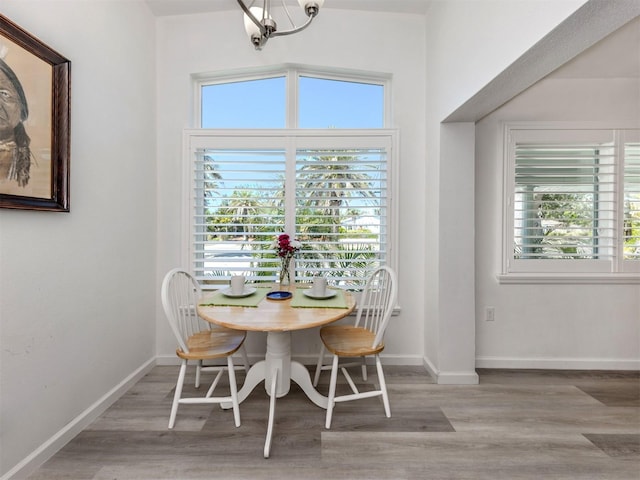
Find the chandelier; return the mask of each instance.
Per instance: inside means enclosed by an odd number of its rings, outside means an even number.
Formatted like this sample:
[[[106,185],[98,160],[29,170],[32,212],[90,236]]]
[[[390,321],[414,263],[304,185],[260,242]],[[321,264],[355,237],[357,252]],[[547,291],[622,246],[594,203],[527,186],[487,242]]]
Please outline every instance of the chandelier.
[[[261,50],[269,38],[293,34],[301,31],[309,25],[318,13],[325,0],[298,0],[299,5],[304,11],[307,17],[306,22],[299,26],[296,26],[289,11],[286,6],[284,0],[282,0],[282,6],[291,26],[290,30],[277,30],[277,26],[275,21],[271,15],[271,0],[252,0],[248,6],[244,0],[237,0],[237,1],[244,13],[244,22],[245,30],[256,50]],[[254,4],[261,4],[261,6]]]

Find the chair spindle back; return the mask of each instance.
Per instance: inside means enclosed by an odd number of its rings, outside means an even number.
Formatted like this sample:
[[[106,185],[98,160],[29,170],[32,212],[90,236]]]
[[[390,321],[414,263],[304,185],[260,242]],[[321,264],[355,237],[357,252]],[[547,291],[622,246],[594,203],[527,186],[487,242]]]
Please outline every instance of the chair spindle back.
[[[385,330],[388,324],[396,302],[397,294],[397,282],[395,273],[390,267],[384,266],[374,271],[367,282],[360,298],[355,325],[361,327],[365,328],[376,334],[372,348],[378,345],[382,342]]]
[[[197,303],[201,296],[201,288],[195,279],[186,271],[176,268],[167,273],[163,281],[161,293],[163,308],[182,351],[188,353],[186,342],[188,338],[196,333],[210,328],[209,324],[198,317],[197,310],[196,311]]]

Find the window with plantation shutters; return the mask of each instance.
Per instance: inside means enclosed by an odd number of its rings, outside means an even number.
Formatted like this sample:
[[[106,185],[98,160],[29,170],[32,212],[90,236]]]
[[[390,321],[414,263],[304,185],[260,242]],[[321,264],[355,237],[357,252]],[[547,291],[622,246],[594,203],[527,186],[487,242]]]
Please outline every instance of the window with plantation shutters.
[[[324,275],[333,285],[358,291],[370,273],[378,266],[392,263],[391,244],[393,215],[391,186],[395,133],[389,130],[361,131],[338,131],[280,130],[262,131],[193,130],[185,132],[186,154],[189,160],[188,183],[192,195],[188,204],[189,262],[195,275],[205,288],[227,283],[232,274],[243,274],[252,282],[274,282],[281,266],[272,245],[277,235],[287,232],[304,245],[295,260],[295,277],[297,281],[311,280],[313,275]]]
[[[392,185],[394,165],[397,161],[396,131],[383,128],[391,121],[389,87],[392,78],[388,74],[294,64],[285,64],[193,76],[195,101],[194,124],[201,128],[184,131],[184,206],[183,210],[184,262],[205,288],[228,283],[232,274],[243,274],[252,282],[274,282],[281,268],[273,243],[279,234],[286,233],[300,241],[303,247],[294,257],[296,281],[310,281],[313,275],[324,275],[332,285],[357,291],[375,268],[381,265],[397,266],[393,245],[396,233]]]
[[[505,145],[507,154],[506,171],[505,258],[504,273],[613,274],[640,271],[638,265],[640,258],[640,186],[638,143],[632,141],[639,133],[633,130],[580,129],[506,126]]]

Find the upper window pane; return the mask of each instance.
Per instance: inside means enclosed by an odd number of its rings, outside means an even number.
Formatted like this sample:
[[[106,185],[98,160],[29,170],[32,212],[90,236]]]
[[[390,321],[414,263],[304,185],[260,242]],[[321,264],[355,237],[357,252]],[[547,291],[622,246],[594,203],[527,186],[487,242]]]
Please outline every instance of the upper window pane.
[[[342,81],[300,76],[299,81],[299,128],[384,128],[384,89],[383,85]]]
[[[286,78],[281,77],[206,85],[202,86],[201,97],[201,128],[285,128],[286,94]]]

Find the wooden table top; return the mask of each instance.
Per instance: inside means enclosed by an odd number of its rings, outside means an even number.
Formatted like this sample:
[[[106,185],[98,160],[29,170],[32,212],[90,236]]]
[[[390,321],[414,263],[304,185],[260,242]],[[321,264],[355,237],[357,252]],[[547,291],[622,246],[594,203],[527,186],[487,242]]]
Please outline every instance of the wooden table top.
[[[265,298],[255,307],[227,306],[210,306],[198,305],[197,310],[200,316],[207,321],[229,328],[251,331],[288,331],[306,329],[324,325],[338,320],[350,314],[355,309],[355,301],[352,295],[345,291],[345,298],[347,302],[348,308],[294,308],[290,306],[292,299],[280,300],[272,300]],[[199,303],[203,303],[213,292],[206,292]],[[295,287],[288,287],[289,291],[293,292]]]

